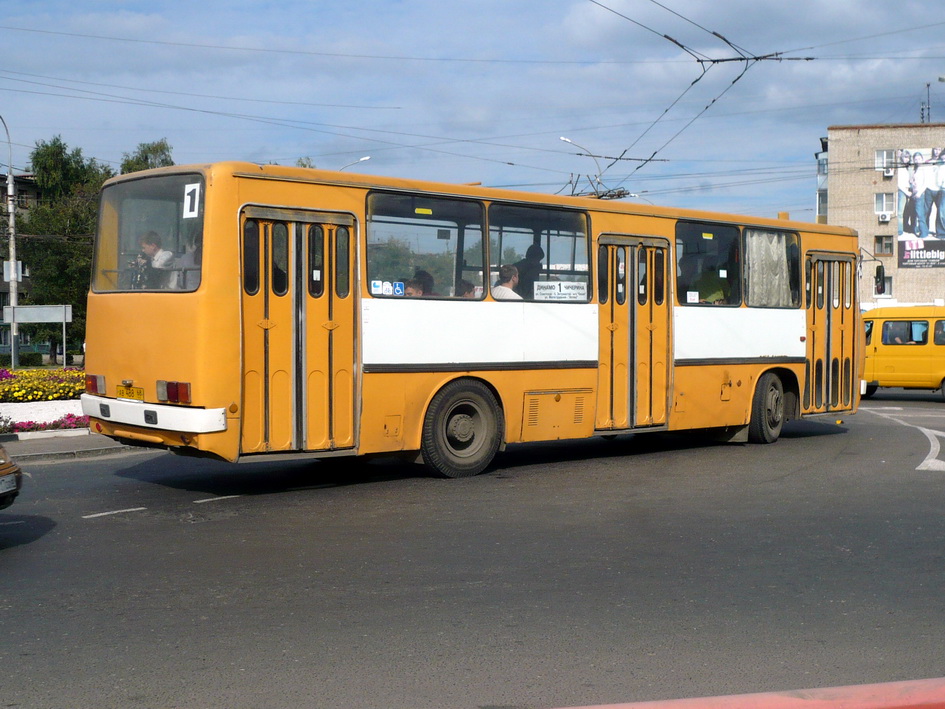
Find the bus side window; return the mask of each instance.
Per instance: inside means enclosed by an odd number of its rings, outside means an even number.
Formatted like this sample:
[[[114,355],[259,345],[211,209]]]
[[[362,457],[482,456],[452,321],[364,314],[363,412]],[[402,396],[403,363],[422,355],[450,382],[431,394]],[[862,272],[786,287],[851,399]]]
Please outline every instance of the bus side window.
[[[324,291],[324,231],[320,225],[310,225],[308,232],[308,263],[309,292],[312,297],[320,297]]]
[[[653,295],[655,304],[659,306],[663,305],[665,294],[665,250],[661,248],[655,249],[654,262],[653,285],[654,293]]]
[[[340,226],[336,231],[335,288],[337,296],[343,298],[348,296],[349,292],[349,231],[347,227]]]
[[[610,277],[608,265],[608,251],[606,246],[600,245],[598,253],[598,296],[600,304],[604,304],[608,301],[609,283]]]
[[[259,256],[260,252],[259,233],[259,223],[254,220],[247,220],[244,225],[243,246],[243,283],[245,292],[250,295],[256,294],[259,289]]]
[[[271,240],[272,247],[271,266],[272,292],[277,296],[283,296],[287,294],[289,285],[288,274],[289,269],[288,240],[288,229],[286,223],[278,222],[273,225]]]
[[[864,321],[865,333],[865,341],[868,346],[871,341],[871,337],[873,326],[873,321],[869,320]]]
[[[709,304],[714,305],[741,305],[741,262],[739,229],[733,225],[681,222],[676,223],[676,235],[677,247],[681,255],[678,266],[677,299],[681,305]]]
[[[945,345],[945,320],[936,320],[934,327],[933,343],[936,345]]]
[[[541,207],[492,203],[489,207],[490,283],[495,284],[500,267],[514,264],[520,278],[514,289],[517,295],[525,301],[576,302],[588,302],[594,294],[590,276],[588,238],[589,227],[587,215],[579,212]]]

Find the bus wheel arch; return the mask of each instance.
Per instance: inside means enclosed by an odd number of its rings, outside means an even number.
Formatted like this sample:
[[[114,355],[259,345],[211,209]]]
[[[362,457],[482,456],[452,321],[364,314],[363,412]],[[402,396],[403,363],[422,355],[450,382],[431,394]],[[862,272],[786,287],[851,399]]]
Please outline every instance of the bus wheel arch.
[[[448,382],[433,396],[424,416],[420,443],[424,464],[432,471],[440,476],[452,478],[474,476],[484,471],[492,461],[504,439],[504,415],[495,391],[480,379],[464,377]]]
[[[780,435],[786,415],[785,387],[780,376],[775,371],[767,371],[759,378],[752,399],[751,417],[749,423],[748,438],[751,443],[774,443]]]

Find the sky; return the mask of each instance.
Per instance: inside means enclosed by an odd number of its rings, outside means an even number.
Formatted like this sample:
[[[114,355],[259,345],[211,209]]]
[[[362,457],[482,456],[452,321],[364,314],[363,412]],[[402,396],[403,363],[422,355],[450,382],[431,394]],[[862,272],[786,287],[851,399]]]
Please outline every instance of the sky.
[[[46,0],[39,2],[0,0],[0,113],[9,130],[15,172],[27,170],[35,143],[59,136],[71,147],[118,170],[123,155],[142,143],[167,139],[177,165],[232,160],[293,165],[302,157],[320,168],[566,194],[626,190],[625,200],[773,217],[786,210],[795,220],[815,219],[816,154],[829,125],[945,122],[945,22],[930,0],[889,3],[878,0],[797,0],[787,4],[740,0],[281,0],[274,2],[243,0]]]

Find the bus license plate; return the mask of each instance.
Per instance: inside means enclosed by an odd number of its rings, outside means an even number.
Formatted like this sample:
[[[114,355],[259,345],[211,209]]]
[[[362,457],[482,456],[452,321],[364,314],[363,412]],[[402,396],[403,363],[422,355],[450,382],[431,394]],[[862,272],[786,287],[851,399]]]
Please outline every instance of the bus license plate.
[[[144,401],[144,390],[140,387],[135,387],[117,386],[117,398],[131,399],[140,401]]]

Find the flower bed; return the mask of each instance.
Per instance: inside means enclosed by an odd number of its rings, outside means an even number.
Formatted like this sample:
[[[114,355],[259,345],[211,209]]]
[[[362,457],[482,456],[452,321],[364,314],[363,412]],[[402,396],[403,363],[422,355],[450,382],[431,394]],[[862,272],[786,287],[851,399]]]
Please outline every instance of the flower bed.
[[[88,428],[88,416],[81,415],[67,414],[67,415],[55,421],[47,422],[38,422],[34,421],[16,422],[7,417],[0,416],[0,434],[50,430],[73,429]]]
[[[12,371],[0,368],[0,403],[14,403],[77,399],[84,390],[85,378],[83,369],[66,368],[64,369],[28,369]]]

